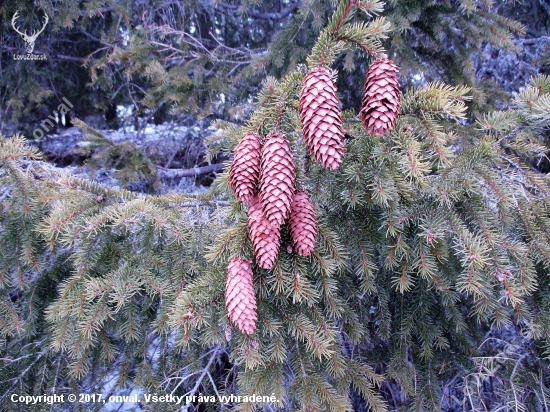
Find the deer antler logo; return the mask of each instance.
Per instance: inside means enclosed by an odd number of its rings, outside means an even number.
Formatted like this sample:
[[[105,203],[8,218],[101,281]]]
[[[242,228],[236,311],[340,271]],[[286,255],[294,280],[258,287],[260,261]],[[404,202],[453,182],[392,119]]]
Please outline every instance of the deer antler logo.
[[[30,36],[25,32],[21,32],[16,26],[16,20],[19,18],[17,11],[12,18],[12,25],[15,31],[20,34],[27,45],[26,47],[26,51],[28,54],[32,54],[34,49],[35,43],[37,38],[44,30],[46,26],[49,21],[48,15],[45,14],[43,27],[37,31],[33,31]]]

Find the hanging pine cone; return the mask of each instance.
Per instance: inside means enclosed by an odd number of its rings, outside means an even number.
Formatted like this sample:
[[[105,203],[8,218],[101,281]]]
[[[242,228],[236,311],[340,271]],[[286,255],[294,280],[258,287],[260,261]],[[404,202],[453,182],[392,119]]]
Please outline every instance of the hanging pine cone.
[[[252,261],[237,257],[230,260],[227,269],[227,278],[225,292],[225,303],[229,318],[238,328],[241,332],[249,335],[253,333],[256,327],[257,313],[257,307],[253,284]]]
[[[258,264],[261,268],[270,269],[274,266],[275,261],[279,251],[280,241],[280,232],[278,227],[272,225],[264,215],[259,199],[256,195],[251,201],[248,211],[248,227],[253,246],[254,253]]]
[[[278,229],[284,222],[287,219],[290,208],[290,203],[294,192],[295,182],[295,170],[293,158],[287,141],[283,135],[276,133],[272,133],[267,136],[262,150],[261,161],[260,186],[260,200],[265,217]]]
[[[318,231],[317,223],[314,209],[310,199],[306,191],[298,191],[294,196],[292,201],[289,222],[291,238],[299,255],[308,257],[315,248]]]
[[[359,115],[363,122],[368,133],[381,135],[390,132],[394,127],[395,122],[401,106],[401,94],[399,82],[397,75],[399,69],[390,59],[384,58],[373,63],[367,72],[361,111]]]
[[[241,139],[238,145],[232,162],[229,171],[229,181],[237,200],[243,202],[248,202],[257,192],[257,187],[260,171],[260,153],[261,145],[259,136],[254,133],[247,133]]]
[[[225,334],[226,340],[227,342],[231,341],[232,335],[232,330],[230,325],[226,325],[224,332]]]
[[[333,170],[339,167],[342,157],[344,144],[343,139],[345,132],[343,128],[342,116],[337,95],[337,89],[327,69],[317,68],[310,71],[305,78],[300,98],[300,116],[302,124],[302,131],[305,141],[316,161],[320,161],[323,167]]]

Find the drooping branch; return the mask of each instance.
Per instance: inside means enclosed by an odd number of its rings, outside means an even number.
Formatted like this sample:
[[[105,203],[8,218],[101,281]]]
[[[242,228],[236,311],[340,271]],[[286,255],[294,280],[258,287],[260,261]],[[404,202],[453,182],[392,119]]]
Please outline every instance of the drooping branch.
[[[221,163],[218,164],[213,164],[205,166],[192,168],[188,169],[159,169],[158,174],[159,178],[164,179],[170,179],[186,177],[193,177],[207,174],[220,171],[226,166]]]

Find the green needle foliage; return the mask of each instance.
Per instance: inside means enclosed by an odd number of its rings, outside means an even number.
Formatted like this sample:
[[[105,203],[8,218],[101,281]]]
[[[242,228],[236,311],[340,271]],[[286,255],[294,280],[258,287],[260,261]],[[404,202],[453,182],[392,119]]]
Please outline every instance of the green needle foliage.
[[[344,399],[338,400],[331,395],[351,386],[367,399],[373,410],[384,410],[372,395],[373,376],[352,374],[350,362],[360,359],[373,367],[380,364],[403,401],[393,406],[409,410],[438,410],[455,407],[467,398],[473,406],[487,401],[481,393],[460,397],[453,388],[454,400],[441,396],[448,390],[441,381],[470,367],[482,350],[480,336],[514,328],[529,336],[536,348],[531,356],[540,360],[548,346],[548,304],[546,297],[550,259],[547,200],[549,180],[526,167],[527,161],[545,156],[538,135],[550,119],[547,106],[548,78],[540,77],[516,97],[517,110],[489,114],[480,122],[481,128],[456,126],[466,119],[470,89],[434,83],[405,92],[401,115],[393,132],[382,137],[366,136],[353,113],[348,113],[346,128],[351,137],[341,172],[328,172],[313,163],[308,174],[299,169],[299,187],[310,189],[321,221],[320,238],[316,253],[305,259],[282,251],[277,266],[271,271],[257,271],[260,320],[258,354],[246,348],[243,361],[251,370],[240,377],[241,387],[255,389],[278,367],[285,371],[270,377],[272,391],[289,384],[290,402],[306,410],[349,408]],[[252,129],[266,134],[278,127],[290,141],[297,159],[304,159],[308,154],[301,138],[297,109],[302,73],[293,72],[279,82],[269,78],[258,98],[260,107],[243,128],[229,128],[225,146],[217,136],[212,150],[225,150],[234,147],[239,136]],[[512,402],[518,408],[542,408],[549,384],[538,377],[521,380],[520,389],[508,375],[490,402],[500,406]],[[340,41],[340,33],[333,31],[348,3],[342,3],[308,59],[311,64],[330,64],[345,47]],[[221,245],[208,257],[222,269],[229,257],[239,254],[246,236],[243,215],[239,224],[221,236]],[[320,370],[324,373],[324,384],[301,387],[303,376],[316,377]],[[286,356],[273,363],[273,341],[286,343]],[[192,288],[179,298],[190,305],[198,291]],[[485,380],[498,372],[483,372]],[[537,370],[542,374],[548,367],[547,362]],[[246,257],[252,258],[251,249],[246,248]],[[349,26],[344,29],[351,31],[361,26]]]
[[[139,195],[70,176],[39,161],[37,152],[27,147],[20,136],[0,139],[0,271],[0,354],[7,362],[0,370],[0,399],[9,411],[19,408],[5,399],[16,386],[19,392],[101,391],[110,380],[118,394],[135,389],[182,395],[274,395],[279,401],[271,405],[249,402],[205,403],[207,410],[251,410],[348,411],[361,407],[375,411],[514,410],[542,411],[549,401],[550,311],[550,230],[548,204],[548,178],[530,167],[545,155],[539,136],[550,124],[550,78],[541,76],[516,95],[514,109],[482,115],[476,124],[467,123],[471,89],[436,82],[403,91],[402,109],[392,133],[381,136],[367,135],[353,110],[345,110],[346,147],[342,168],[330,172],[311,160],[302,137],[298,109],[304,66],[278,80],[268,76],[256,98],[256,109],[242,127],[220,122],[225,132],[209,141],[210,155],[232,151],[243,134],[253,129],[264,136],[276,130],[288,138],[296,164],[298,188],[309,190],[320,222],[316,250],[307,258],[288,251],[289,235],[283,228],[280,254],[272,271],[254,267],[254,284],[258,307],[257,330],[245,336],[230,324],[224,304],[227,261],[238,255],[254,260],[246,223],[246,206],[231,198],[226,175],[218,179],[212,191],[204,197]],[[381,43],[389,28],[375,14],[383,12],[381,2],[341,1],[307,59],[309,70],[318,65],[330,66],[350,50],[361,49],[375,57],[384,51]],[[146,410],[171,410],[172,406],[148,403]]]
[[[157,175],[157,169],[151,160],[132,142],[114,143],[99,132],[89,126],[80,119],[73,119],[72,123],[87,133],[82,138],[88,145],[78,149],[78,153],[87,157],[86,165],[89,167],[92,178],[94,172],[103,168],[116,170],[114,176],[120,180],[121,184],[126,185],[133,182],[144,181],[147,185],[150,193],[153,190]]]

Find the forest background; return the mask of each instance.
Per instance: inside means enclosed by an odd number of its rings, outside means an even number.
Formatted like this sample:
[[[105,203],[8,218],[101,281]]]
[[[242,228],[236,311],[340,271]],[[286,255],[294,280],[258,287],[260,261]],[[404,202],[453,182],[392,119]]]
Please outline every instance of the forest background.
[[[550,230],[548,204],[550,100],[550,6],[546,0],[504,1],[459,0],[325,1],[173,1],[165,0],[103,1],[5,0],[0,5],[0,359],[0,410],[44,410],[44,405],[24,406],[10,401],[11,394],[101,393],[107,396],[151,393],[185,395],[276,395],[281,404],[197,402],[181,405],[121,402],[51,405],[52,410],[319,410],[548,411],[550,402]],[[286,229],[275,269],[253,268],[259,328],[248,337],[229,321],[223,301],[228,259],[236,255],[254,258],[246,225],[246,205],[236,201],[228,187],[226,172],[239,138],[251,129],[266,135],[277,129],[285,133],[292,147],[299,185],[310,192],[320,224],[316,250],[311,257],[296,256]],[[321,168],[307,155],[296,110],[303,77],[317,65],[332,67],[345,122],[345,155],[341,169],[331,172]],[[357,116],[361,107],[366,70],[383,52],[399,66],[403,109],[393,132],[384,136],[366,135]],[[47,56],[43,61],[14,60],[14,55],[25,54],[26,43],[15,28],[24,32],[39,31],[33,54]],[[68,101],[71,107],[65,115],[57,109]]]

